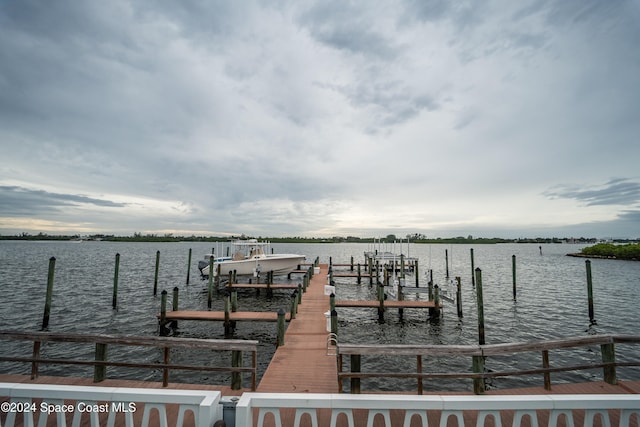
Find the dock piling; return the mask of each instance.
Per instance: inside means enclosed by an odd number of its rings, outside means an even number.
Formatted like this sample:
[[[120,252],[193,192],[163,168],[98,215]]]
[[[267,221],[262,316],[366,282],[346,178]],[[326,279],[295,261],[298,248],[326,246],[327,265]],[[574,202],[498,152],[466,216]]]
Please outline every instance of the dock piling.
[[[107,344],[101,343],[96,343],[95,348],[95,361],[100,362],[107,362]],[[94,382],[103,382],[106,378],[106,365],[100,365],[96,364],[94,367]]]
[[[596,325],[597,323],[595,319],[594,311],[593,290],[591,266],[591,260],[585,260],[586,270],[587,283],[588,299],[588,307],[589,317],[591,325]]]
[[[156,253],[155,273],[154,278],[154,282],[153,295],[156,296],[157,294],[158,281],[159,269],[160,256],[160,252],[159,249]]]
[[[456,298],[457,314],[459,318],[463,318],[462,300],[461,279],[458,275],[456,278],[457,285]]]
[[[516,255],[512,255],[512,272],[513,292],[513,299],[515,302],[517,295],[516,274]]]
[[[192,250],[193,249],[189,248],[188,257],[187,273],[186,282],[187,286],[190,282],[190,271],[192,256]]]
[[[115,309],[117,308],[117,297],[118,289],[119,271],[120,255],[118,252],[115,256],[115,263],[114,278],[113,285],[112,304],[112,308]]]
[[[54,280],[55,265],[56,259],[55,257],[51,257],[49,260],[48,276],[45,303],[43,318],[42,326],[41,330],[47,329],[49,323],[51,304],[52,296],[52,292]]]
[[[209,265],[208,284],[207,303],[208,309],[211,309],[212,305],[213,282],[213,276],[214,268],[213,270],[214,263],[214,259],[212,255],[209,260]]]
[[[484,311],[483,302],[482,279],[482,273],[480,268],[476,268],[475,272],[476,274],[475,280],[476,282],[477,304],[478,316],[478,327],[479,345],[485,345],[485,334]]]
[[[474,281],[476,280],[475,277],[474,254],[474,249],[472,248],[470,248],[470,252],[471,270],[471,274],[472,286],[475,286],[476,282]]]
[[[277,316],[277,345],[278,347],[286,345],[285,344],[284,340],[285,336],[285,313],[284,309],[280,308],[278,311]]]

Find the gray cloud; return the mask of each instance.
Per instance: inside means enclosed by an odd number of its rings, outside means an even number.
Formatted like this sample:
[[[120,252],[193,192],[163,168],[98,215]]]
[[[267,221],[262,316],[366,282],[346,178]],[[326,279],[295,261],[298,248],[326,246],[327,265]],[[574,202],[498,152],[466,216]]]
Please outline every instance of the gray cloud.
[[[632,205],[640,201],[640,183],[623,178],[613,179],[600,186],[584,186],[580,187],[561,185],[547,191],[545,195],[551,198],[565,198],[577,200],[584,203],[588,206],[605,205],[621,205],[625,206]]]

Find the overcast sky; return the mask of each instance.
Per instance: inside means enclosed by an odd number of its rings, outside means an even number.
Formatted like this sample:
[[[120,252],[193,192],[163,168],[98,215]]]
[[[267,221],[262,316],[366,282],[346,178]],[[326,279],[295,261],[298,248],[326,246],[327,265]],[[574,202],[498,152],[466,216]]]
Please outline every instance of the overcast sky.
[[[451,2],[443,0],[349,1],[70,1],[0,1],[0,234],[30,233],[67,234],[81,233],[207,235],[244,234],[258,236],[378,236],[423,233],[430,237],[464,236],[503,237],[567,236],[640,237],[640,2],[636,0],[592,0]]]

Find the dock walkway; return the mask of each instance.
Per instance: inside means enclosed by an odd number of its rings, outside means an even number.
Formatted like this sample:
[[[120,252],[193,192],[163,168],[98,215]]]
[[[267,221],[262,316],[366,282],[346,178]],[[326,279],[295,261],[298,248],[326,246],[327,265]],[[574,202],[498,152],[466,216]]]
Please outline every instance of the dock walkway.
[[[338,393],[336,355],[327,355],[327,340],[329,334],[326,329],[326,318],[325,314],[330,308],[329,296],[324,294],[324,286],[327,282],[328,265],[320,264],[320,274],[314,274],[306,291],[302,297],[302,303],[295,318],[289,322],[285,335],[285,344],[277,349],[257,388],[257,392],[289,392]]]

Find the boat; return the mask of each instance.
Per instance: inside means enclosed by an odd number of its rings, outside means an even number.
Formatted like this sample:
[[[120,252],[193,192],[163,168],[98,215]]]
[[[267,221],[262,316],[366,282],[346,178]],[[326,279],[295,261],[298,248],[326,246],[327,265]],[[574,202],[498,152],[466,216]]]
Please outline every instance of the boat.
[[[268,272],[272,271],[275,275],[288,273],[298,267],[305,259],[305,255],[295,254],[270,254],[270,242],[259,241],[256,239],[245,239],[231,242],[233,256],[217,257],[213,254],[205,254],[204,261],[200,261],[198,266],[202,275],[209,277],[209,267],[212,257],[214,264],[214,276],[219,273],[222,277],[235,271],[236,276],[259,276],[260,272]]]

